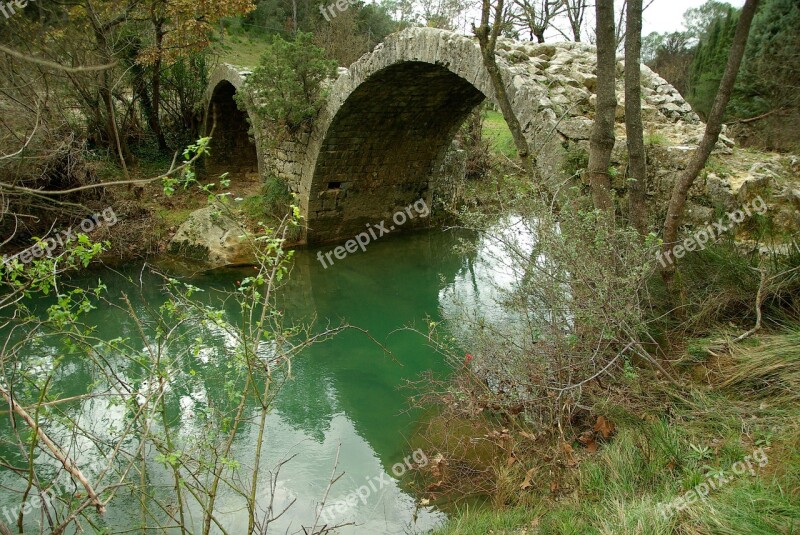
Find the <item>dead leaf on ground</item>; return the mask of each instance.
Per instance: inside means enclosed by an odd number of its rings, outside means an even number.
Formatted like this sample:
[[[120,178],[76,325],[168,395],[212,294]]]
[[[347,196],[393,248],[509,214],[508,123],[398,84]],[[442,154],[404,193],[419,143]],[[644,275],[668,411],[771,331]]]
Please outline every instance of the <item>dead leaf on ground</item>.
[[[442,467],[447,464],[442,454],[438,453],[431,461],[431,466],[430,470],[434,477],[438,478],[442,477]]]
[[[615,424],[603,416],[598,416],[597,421],[593,427],[594,431],[600,433],[604,439],[608,439],[615,431]]]
[[[531,468],[531,469],[527,471],[526,476],[523,482],[520,486],[521,490],[525,490],[531,487],[532,485],[531,481],[536,469],[535,468]]]
[[[569,466],[574,466],[578,463],[574,455],[574,448],[568,442],[564,441],[562,444],[561,448],[565,456],[566,461]]]
[[[577,439],[577,441],[586,447],[589,452],[593,453],[598,450],[598,445],[594,437],[594,431],[584,431]]]

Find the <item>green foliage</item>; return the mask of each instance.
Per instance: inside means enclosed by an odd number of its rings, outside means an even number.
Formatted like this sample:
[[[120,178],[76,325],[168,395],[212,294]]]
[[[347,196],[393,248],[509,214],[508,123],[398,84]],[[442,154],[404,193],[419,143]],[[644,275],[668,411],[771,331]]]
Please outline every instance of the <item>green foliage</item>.
[[[725,11],[715,11],[709,26],[702,36],[696,47],[695,55],[690,68],[689,89],[687,98],[697,112],[704,116],[708,115],[716,95],[727,61],[728,55],[738,21],[739,11],[727,5]]]
[[[289,190],[285,180],[271,175],[265,182],[261,189],[260,194],[249,197],[244,200],[242,204],[242,209],[246,215],[253,219],[258,220],[265,217],[271,219],[275,218],[279,219],[287,214],[293,201],[293,197]]]
[[[569,148],[563,161],[562,168],[565,173],[571,176],[576,176],[583,172],[588,167],[589,155],[586,150],[576,145],[574,145]]]
[[[498,110],[486,109],[483,120],[483,137],[490,142],[492,148],[495,153],[502,154],[512,159],[516,159],[517,153],[512,134],[503,116]]]
[[[662,146],[667,144],[667,140],[666,136],[660,133],[648,133],[644,135],[644,141],[645,145],[656,146]]]
[[[793,0],[767,0],[761,7],[754,20],[736,92],[732,99],[731,106],[732,114],[742,117],[750,117],[780,108],[800,110],[800,94],[797,89],[800,78],[800,34],[797,30],[800,26],[800,4]]]
[[[263,55],[259,65],[246,82],[250,94],[255,95],[254,109],[260,118],[268,125],[277,125],[293,131],[312,120],[324,102],[325,94],[323,83],[325,79],[333,77],[336,71],[336,63],[325,59],[324,51],[311,43],[311,34],[299,32],[293,41],[287,41],[277,35],[273,38],[272,45]],[[243,107],[242,96],[245,92],[238,92],[237,97],[240,107]]]
[[[688,9],[683,16],[683,24],[686,29],[686,33],[692,38],[699,39],[706,37],[713,23],[717,20],[726,16],[732,7],[729,3],[716,0],[709,0],[698,7]]]

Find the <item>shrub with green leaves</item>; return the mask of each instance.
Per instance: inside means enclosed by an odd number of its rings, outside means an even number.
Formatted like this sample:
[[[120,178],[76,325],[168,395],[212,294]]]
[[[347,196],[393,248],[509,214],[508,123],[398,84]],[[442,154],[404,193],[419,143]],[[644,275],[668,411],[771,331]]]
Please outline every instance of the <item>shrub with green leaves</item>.
[[[322,106],[326,95],[323,82],[336,74],[336,62],[325,59],[325,51],[311,43],[312,34],[300,32],[293,41],[287,41],[279,36],[274,37],[270,47],[262,57],[259,65],[247,79],[246,86],[250,91],[236,94],[241,107],[243,94],[253,95],[253,108],[257,114],[266,124],[285,127],[288,131],[293,131],[310,122]]]

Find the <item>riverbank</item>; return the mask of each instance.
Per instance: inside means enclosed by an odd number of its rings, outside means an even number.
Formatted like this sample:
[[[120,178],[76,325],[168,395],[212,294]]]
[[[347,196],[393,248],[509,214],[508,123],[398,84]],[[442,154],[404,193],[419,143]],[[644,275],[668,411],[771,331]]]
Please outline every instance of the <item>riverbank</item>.
[[[545,444],[528,445],[536,430],[510,429],[505,450],[526,451],[502,471],[489,507],[458,508],[447,527],[436,535],[475,534],[633,534],[714,533],[747,534],[792,533],[800,521],[800,409],[798,363],[800,359],[800,322],[786,319],[783,324],[739,344],[727,345],[738,333],[727,331],[688,341],[683,349],[674,351],[672,369],[680,374],[677,386],[641,368],[631,372],[624,384],[610,392],[596,393],[587,400],[589,417],[558,453]],[[754,451],[760,462],[753,464]],[[494,459],[502,465],[508,459]]]

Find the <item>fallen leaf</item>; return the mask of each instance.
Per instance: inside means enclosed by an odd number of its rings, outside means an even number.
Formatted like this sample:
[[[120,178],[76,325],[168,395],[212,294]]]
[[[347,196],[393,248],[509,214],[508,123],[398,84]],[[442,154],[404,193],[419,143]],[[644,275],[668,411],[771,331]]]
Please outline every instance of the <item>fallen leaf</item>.
[[[598,445],[594,437],[594,431],[584,431],[577,439],[577,441],[586,447],[589,452],[593,453],[598,450]]]
[[[509,466],[509,467],[515,463],[517,459],[513,456],[510,456],[507,460],[507,466]]]
[[[441,453],[439,453],[432,459],[431,464],[431,472],[434,477],[438,478],[442,477],[442,471],[441,466],[446,465],[446,461]]]
[[[526,490],[532,486],[531,482],[533,475],[535,472],[535,468],[531,468],[531,469],[527,471],[526,476],[523,482],[520,487],[522,490]]]
[[[574,456],[574,450],[571,444],[570,444],[565,441],[562,444],[562,451],[564,452],[566,461],[569,466],[574,466],[578,463]]]
[[[536,436],[533,434],[526,432],[523,431],[519,433],[520,435],[521,436],[528,439],[532,441],[534,441],[536,440]]]
[[[593,428],[596,432],[600,433],[604,439],[608,439],[615,431],[615,424],[603,416],[598,416],[597,422],[595,424]]]

